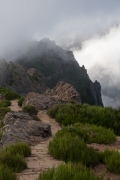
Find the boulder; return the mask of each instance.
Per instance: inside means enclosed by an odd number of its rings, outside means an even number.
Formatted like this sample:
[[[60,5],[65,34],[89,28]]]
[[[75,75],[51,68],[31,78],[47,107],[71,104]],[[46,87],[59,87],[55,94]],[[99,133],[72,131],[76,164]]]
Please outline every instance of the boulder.
[[[24,102],[23,103],[23,107],[27,105],[32,105],[36,107],[37,109],[41,110],[45,110],[59,103],[60,102],[53,97],[50,97],[45,95],[32,92],[30,93],[28,93],[26,97]]]
[[[42,122],[33,120],[33,118],[26,113],[22,112],[15,112],[11,113],[11,112],[6,114],[4,119],[3,121],[5,126],[2,129],[2,133],[1,144],[3,144],[3,146],[8,146],[6,145],[12,144],[18,142],[25,142],[29,144],[30,145],[32,145],[38,142],[44,138],[51,136],[51,126],[47,124],[43,123]]]
[[[66,83],[62,81],[61,81],[59,82],[58,82],[56,86],[52,89],[50,89],[46,90],[45,95],[48,96],[53,97],[57,100],[61,100],[66,102],[70,102],[73,101],[77,103],[81,103],[80,95],[79,94],[75,88],[71,85],[68,83]]]

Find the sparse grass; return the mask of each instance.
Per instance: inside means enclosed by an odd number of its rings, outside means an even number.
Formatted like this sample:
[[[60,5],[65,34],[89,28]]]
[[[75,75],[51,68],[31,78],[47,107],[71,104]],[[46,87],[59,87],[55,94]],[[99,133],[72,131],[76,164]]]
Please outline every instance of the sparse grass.
[[[21,96],[18,101],[18,105],[21,107],[23,103],[23,102],[25,99],[25,97],[23,96]]]
[[[27,165],[23,157],[24,156],[22,156],[18,154],[15,155],[8,152],[3,151],[0,155],[0,164],[7,166],[9,168],[14,172],[19,172],[27,167]]]
[[[99,153],[97,152],[92,148],[87,146],[82,139],[79,138],[79,136],[73,136],[70,134],[65,134],[64,136],[54,137],[54,138],[49,144],[49,152],[54,158],[62,160],[66,162],[81,162],[87,166],[94,166],[99,163]]]
[[[32,115],[37,115],[38,111],[35,106],[29,105],[28,105],[24,107],[23,110],[25,112],[29,113],[29,115],[34,116]]]
[[[4,117],[7,112],[11,112],[10,108],[0,107],[0,120],[3,120]]]
[[[73,164],[69,163],[67,164],[63,164],[56,168],[53,168],[46,171],[40,174],[38,180],[103,180],[103,178],[101,177],[96,177],[93,172],[92,170],[88,169],[81,164]]]
[[[73,104],[67,104],[65,105],[58,105],[48,110],[48,115],[49,115],[57,120],[56,121],[65,126],[80,122],[81,123],[96,124],[94,125],[102,126],[106,128],[111,129],[116,133],[114,134],[120,135],[120,109],[113,109],[109,107],[105,108],[97,106],[92,106],[84,104],[85,105]]]
[[[31,149],[26,143],[22,142],[15,144],[9,146],[4,149],[5,152],[9,152],[11,154],[17,155],[18,154],[24,156],[22,157],[26,157],[30,155],[31,153]]]
[[[111,150],[105,150],[103,154],[103,162],[106,164],[107,170],[113,173],[117,173],[116,174],[120,173],[120,153],[119,152],[114,150],[110,151]]]
[[[114,142],[115,142],[116,138],[115,134],[114,133],[114,132],[109,129],[104,128],[100,126],[99,127],[95,125],[86,124],[76,123],[76,124],[65,127],[56,134],[57,137],[65,136],[66,133],[68,133],[72,135],[72,136],[76,136],[77,135],[81,138],[87,143],[91,143],[106,144],[110,144]]]
[[[1,101],[0,102],[0,107],[7,107],[11,105],[11,104],[10,100],[3,100]]]
[[[28,105],[23,108],[23,112],[25,112],[29,113],[29,115],[33,117],[34,120],[39,121],[40,121],[39,117],[37,115],[38,111],[35,106],[29,105]]]
[[[7,167],[2,165],[0,165],[0,180],[18,180],[18,179],[14,173]]]
[[[27,165],[24,159],[24,157],[26,157],[30,155],[31,153],[30,147],[27,144],[23,143],[17,143],[13,145],[11,145],[9,146],[2,150],[1,149],[0,156],[0,164],[1,164],[8,167],[9,168],[14,172],[19,172],[27,167]]]
[[[0,86],[0,93],[3,94],[6,100],[10,100],[17,99],[21,97],[18,93],[15,92],[10,89],[6,88]]]

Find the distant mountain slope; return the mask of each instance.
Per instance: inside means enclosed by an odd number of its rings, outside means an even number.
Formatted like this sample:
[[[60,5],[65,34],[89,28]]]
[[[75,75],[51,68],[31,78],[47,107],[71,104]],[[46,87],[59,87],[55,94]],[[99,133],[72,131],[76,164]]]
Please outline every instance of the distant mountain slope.
[[[36,92],[42,93],[46,90],[46,86],[44,82],[43,81],[42,77],[38,74],[37,73],[34,69],[29,70],[28,72],[20,65],[16,63],[12,62],[7,62],[3,60],[0,60],[0,86],[8,87],[9,88],[14,90],[19,93],[24,94],[25,94],[31,91]]]
[[[69,83],[73,85],[80,94],[82,99],[82,102],[97,105],[103,105],[101,97],[101,87],[99,83],[96,80],[94,84],[90,79],[84,66],[80,67],[76,60],[75,59],[72,52],[70,51],[66,51],[60,47],[56,45],[54,41],[50,41],[49,39],[44,39],[39,42],[33,43],[28,51],[25,53],[18,59],[15,61],[24,67],[27,71],[30,68],[36,68],[39,73],[44,77],[45,83],[49,88],[53,88],[57,83],[59,81],[64,81]]]

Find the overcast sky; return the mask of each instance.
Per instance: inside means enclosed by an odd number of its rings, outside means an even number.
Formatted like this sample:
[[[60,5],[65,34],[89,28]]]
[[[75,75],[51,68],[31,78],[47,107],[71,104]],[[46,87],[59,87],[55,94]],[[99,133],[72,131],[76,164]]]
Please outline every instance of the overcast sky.
[[[34,38],[39,40],[40,39],[47,36],[66,46],[73,46],[73,44],[77,45],[80,43],[77,41],[79,38],[80,41],[86,39],[91,36],[97,33],[104,33],[106,29],[115,24],[119,24],[120,20],[120,1],[118,0],[59,0],[0,0],[0,47],[3,48],[16,42],[17,43],[25,39],[29,39]]]
[[[102,86],[102,92],[105,96],[113,98],[117,98],[120,91],[120,77],[120,48],[119,44],[120,40],[120,0],[0,0],[0,56],[6,55],[10,50],[16,50],[19,46],[23,46],[26,40],[40,40],[41,38],[48,37],[55,40],[60,45],[65,48],[74,50],[74,54],[80,65],[85,64],[88,70],[90,76],[93,80],[97,79],[101,82]],[[117,99],[120,101],[120,97]]]

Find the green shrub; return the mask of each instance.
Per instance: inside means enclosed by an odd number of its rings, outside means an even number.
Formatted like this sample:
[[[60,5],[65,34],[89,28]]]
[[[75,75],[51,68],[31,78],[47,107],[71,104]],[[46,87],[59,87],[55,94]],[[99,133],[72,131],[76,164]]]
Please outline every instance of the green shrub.
[[[83,140],[87,143],[91,143],[106,144],[110,144],[114,142],[115,142],[116,138],[115,134],[109,129],[104,128],[100,126],[99,127],[94,125],[86,124],[76,123],[76,124],[65,127],[56,134],[57,138],[58,137],[64,136],[66,133],[70,133],[73,137],[74,136],[78,135],[80,138],[85,139]]]
[[[10,108],[0,107],[0,120],[2,120],[7,112],[11,112]]]
[[[16,176],[8,167],[1,165],[0,166],[0,180],[18,180]]]
[[[18,105],[21,107],[23,103],[23,102],[25,99],[25,97],[23,96],[21,97],[20,97],[18,101]]]
[[[25,161],[21,155],[17,154],[16,155],[9,153],[11,152],[4,151],[2,153],[1,151],[0,158],[0,164],[4,165],[11,169],[13,172],[19,172],[24,169],[27,168],[27,165]]]
[[[0,164],[1,164],[8,167],[9,168],[14,172],[19,172],[27,167],[27,165],[24,159],[24,157],[26,157],[30,155],[31,153],[30,147],[25,143],[17,143],[13,145],[11,145],[9,146],[4,149],[0,152]]]
[[[39,117],[37,115],[38,111],[35,106],[29,105],[28,105],[24,107],[23,110],[25,112],[29,113],[29,115],[33,117],[34,120],[39,121],[40,121]]]
[[[10,100],[17,99],[21,97],[18,93],[15,92],[10,89],[6,88],[0,86],[0,94],[3,94],[4,95],[6,100]]]
[[[111,150],[105,150],[103,154],[103,161],[106,165],[107,169],[108,170],[113,173],[118,173],[116,174],[120,173],[120,153],[119,152],[114,150],[110,151]]]
[[[8,100],[12,100],[20,98],[20,95],[18,93],[11,91],[9,91],[5,93],[5,99]]]
[[[39,176],[38,180],[103,180],[103,178],[101,177],[96,177],[93,172],[92,170],[88,169],[81,164],[73,164],[69,163],[67,164],[63,164],[56,168],[57,169],[53,168],[48,170],[39,175]]]
[[[24,107],[23,110],[25,112],[29,113],[29,115],[34,116],[32,115],[37,115],[38,111],[35,106],[29,105],[28,105]]]
[[[0,102],[0,107],[7,107],[11,105],[11,104],[10,100],[3,100],[1,101]]]
[[[24,156],[22,157],[26,157],[30,155],[31,153],[31,149],[26,143],[22,142],[18,143],[11,145],[7,147],[6,147],[4,151],[9,152],[11,154],[17,155],[18,154]]]
[[[96,165],[99,161],[99,156],[98,152],[97,152],[92,148],[87,146],[82,139],[81,139],[77,136],[73,136],[70,134],[65,134],[64,136],[58,137],[56,136],[49,144],[49,152],[53,157],[57,159],[64,160],[66,162],[70,162],[68,161],[75,162],[81,162],[87,166],[92,166]]]
[[[120,109],[113,109],[109,107],[103,108],[104,107],[86,105],[72,104],[67,104],[65,105],[58,105],[48,110],[48,115],[49,115],[57,120],[56,121],[65,126],[80,122],[81,123],[96,124],[94,125],[102,126],[106,128],[111,129],[116,133],[114,134],[120,135],[120,130],[119,132],[120,126]]]

